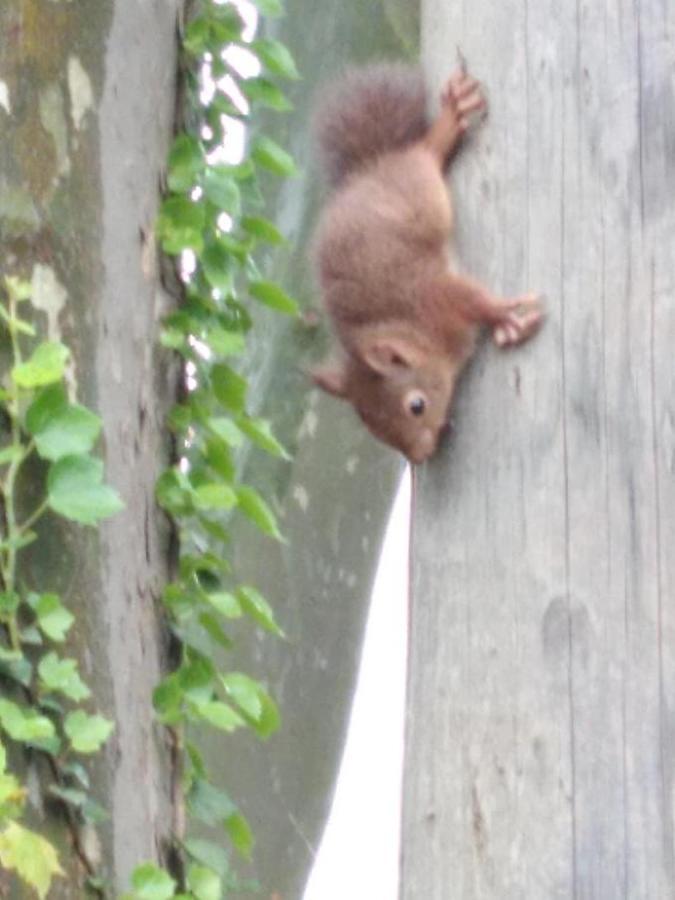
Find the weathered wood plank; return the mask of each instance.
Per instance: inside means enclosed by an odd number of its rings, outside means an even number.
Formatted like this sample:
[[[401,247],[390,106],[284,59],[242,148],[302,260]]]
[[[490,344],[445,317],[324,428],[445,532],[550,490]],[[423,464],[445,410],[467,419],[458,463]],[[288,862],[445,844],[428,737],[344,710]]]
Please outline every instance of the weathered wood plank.
[[[537,340],[508,356],[486,347],[468,374],[459,398],[456,435],[438,460],[418,472],[413,545],[413,614],[403,837],[403,898],[489,898],[662,898],[675,896],[673,813],[675,726],[675,566],[670,549],[675,542],[675,251],[675,10],[666,0],[549,2],[450,4],[426,0],[423,19],[425,58],[435,84],[440,85],[459,46],[489,91],[490,118],[453,171],[460,255],[467,268],[505,293],[534,288],[546,293],[550,320]]]

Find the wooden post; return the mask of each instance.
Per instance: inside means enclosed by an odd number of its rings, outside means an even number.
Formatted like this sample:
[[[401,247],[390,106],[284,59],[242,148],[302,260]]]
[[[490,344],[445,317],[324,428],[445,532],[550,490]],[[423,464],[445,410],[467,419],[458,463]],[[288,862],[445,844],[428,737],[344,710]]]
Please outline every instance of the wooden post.
[[[486,83],[490,116],[452,169],[459,255],[465,268],[504,293],[536,288],[547,296],[548,321],[539,337],[514,352],[485,347],[468,373],[458,398],[454,436],[437,460],[417,471],[412,562],[412,621],[403,833],[402,896],[406,900],[543,900],[575,898],[664,900],[675,896],[674,796],[675,760],[675,55],[675,6],[668,0],[493,2],[455,3],[427,0],[423,4],[423,56],[436,89],[451,68],[459,45],[472,72]]]

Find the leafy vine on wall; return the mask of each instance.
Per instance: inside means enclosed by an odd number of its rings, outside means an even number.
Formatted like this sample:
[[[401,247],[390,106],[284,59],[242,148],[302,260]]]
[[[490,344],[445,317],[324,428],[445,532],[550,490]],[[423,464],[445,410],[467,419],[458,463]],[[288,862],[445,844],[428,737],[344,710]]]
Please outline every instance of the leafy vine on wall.
[[[264,740],[279,727],[279,710],[262,682],[246,673],[219,669],[217,659],[232,646],[227,622],[244,617],[272,634],[282,635],[271,605],[253,585],[239,583],[228,559],[228,516],[241,513],[271,539],[282,540],[275,513],[256,487],[241,482],[238,462],[248,445],[280,458],[288,458],[267,421],[249,413],[247,380],[234,361],[245,351],[257,304],[287,316],[297,315],[297,302],[260,271],[255,254],[261,245],[282,246],[286,239],[261,212],[260,172],[287,179],[297,173],[290,153],[258,128],[260,108],[282,112],[292,107],[277,81],[299,77],[292,55],[281,42],[251,34],[237,3],[203,0],[186,26],[183,40],[186,62],[188,128],[176,136],[168,160],[168,193],[161,207],[157,229],[161,246],[183,272],[184,298],[179,308],[164,323],[162,343],[181,355],[187,376],[186,394],[170,413],[169,424],[176,436],[180,459],[157,481],[157,500],[176,522],[181,546],[178,577],[165,588],[163,599],[172,632],[179,644],[180,663],[155,690],[154,703],[158,719],[171,730],[179,750],[188,823],[187,835],[175,835],[180,864],[168,871],[148,862],[135,869],[129,899],[185,897],[210,900],[244,888],[222,843],[191,835],[192,822],[223,828],[236,852],[248,859],[253,849],[253,833],[244,815],[220,785],[213,784],[197,744],[203,727],[229,733],[247,726]],[[242,158],[235,163],[220,161],[233,122],[245,123],[247,136]],[[254,0],[259,13],[269,16],[282,14],[280,0]],[[252,74],[242,75],[231,50],[245,53]]]
[[[76,659],[62,655],[57,648],[65,641],[74,619],[57,593],[35,591],[25,584],[18,566],[20,552],[37,540],[36,526],[48,512],[90,527],[121,509],[122,503],[114,490],[103,483],[103,462],[92,454],[101,429],[100,418],[80,404],[69,401],[64,379],[70,355],[66,346],[53,340],[37,343],[30,312],[31,284],[12,277],[5,277],[0,298],[0,324],[9,347],[9,366],[0,389],[0,406],[5,420],[4,441],[0,451],[0,625],[0,675],[8,687],[0,701],[0,726],[4,739],[26,754],[40,753],[47,758],[50,781],[47,794],[64,805],[74,845],[92,886],[97,884],[95,867],[81,842],[85,829],[106,815],[89,794],[89,777],[81,756],[98,752],[112,731],[112,722],[83,708],[92,694],[80,674]],[[7,769],[7,750],[0,743],[0,865],[15,872],[42,897],[47,895],[53,876],[62,873],[55,848],[47,839],[22,823],[28,787]],[[28,481],[35,496],[33,510],[20,518],[20,509]]]

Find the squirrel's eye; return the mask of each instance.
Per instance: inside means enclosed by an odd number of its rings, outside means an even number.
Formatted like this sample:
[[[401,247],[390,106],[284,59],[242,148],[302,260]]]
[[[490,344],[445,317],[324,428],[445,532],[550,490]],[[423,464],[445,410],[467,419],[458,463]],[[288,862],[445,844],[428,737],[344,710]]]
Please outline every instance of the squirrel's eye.
[[[415,416],[421,416],[425,412],[426,406],[425,400],[420,395],[416,395],[408,401],[408,410]]]

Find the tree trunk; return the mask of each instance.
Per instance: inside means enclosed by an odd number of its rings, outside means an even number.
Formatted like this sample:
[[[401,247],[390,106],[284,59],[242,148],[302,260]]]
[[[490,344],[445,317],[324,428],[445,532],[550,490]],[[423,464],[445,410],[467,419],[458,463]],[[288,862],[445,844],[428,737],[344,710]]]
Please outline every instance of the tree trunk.
[[[97,530],[70,527],[51,518],[45,524],[39,550],[26,557],[25,578],[41,590],[59,590],[77,618],[72,648],[95,694],[98,708],[116,721],[116,731],[96,768],[93,795],[112,815],[103,829],[101,852],[90,842],[92,856],[101,858],[102,872],[120,889],[127,887],[129,871],[142,859],[156,858],[171,825],[168,755],[159,745],[164,736],[152,724],[151,692],[162,664],[163,649],[155,602],[168,571],[167,525],[154,505],[154,481],[167,456],[163,421],[172,390],[170,374],[155,352],[158,321],[165,305],[152,234],[161,176],[173,125],[176,61],[175,41],[178,0],[87,0],[79,3],[5,0],[0,9],[0,238],[2,271],[32,279],[38,323],[44,333],[69,345],[75,358],[72,381],[80,398],[103,417],[106,476],[124,498],[126,510]],[[62,865],[69,868],[69,880],[57,879],[50,897],[83,897],[85,889],[64,835],[59,840]],[[46,813],[34,797],[33,822],[58,834],[60,816]]]
[[[479,2],[467,6],[428,0],[423,5],[423,55],[436,89],[449,71],[457,44],[488,91],[490,116],[452,169],[460,256],[467,269],[506,294],[534,288],[546,294],[548,320],[540,336],[513,353],[484,347],[462,385],[456,412],[456,436],[433,463],[417,471],[412,555],[413,589],[403,836],[402,897],[408,900],[562,898],[663,898],[675,895],[673,792],[675,729],[675,556],[675,373],[672,348],[675,341],[675,204],[675,92],[672,78],[675,8],[662,0],[620,0],[616,4]]]

